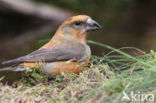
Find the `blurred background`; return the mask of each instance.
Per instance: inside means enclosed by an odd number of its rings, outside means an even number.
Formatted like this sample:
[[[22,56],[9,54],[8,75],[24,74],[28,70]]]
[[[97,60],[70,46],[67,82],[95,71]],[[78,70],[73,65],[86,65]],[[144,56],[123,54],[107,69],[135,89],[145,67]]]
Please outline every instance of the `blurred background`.
[[[53,35],[55,33],[56,29],[61,23],[65,19],[72,15],[85,14],[90,16],[101,24],[103,28],[101,31],[97,31],[90,34],[88,39],[106,44],[117,48],[124,47],[136,47],[144,51],[156,50],[156,0],[0,0],[0,62],[10,59],[25,55],[37,49],[46,43]],[[103,48],[97,46],[91,45],[92,50],[92,54],[97,55],[102,55],[109,52]]]

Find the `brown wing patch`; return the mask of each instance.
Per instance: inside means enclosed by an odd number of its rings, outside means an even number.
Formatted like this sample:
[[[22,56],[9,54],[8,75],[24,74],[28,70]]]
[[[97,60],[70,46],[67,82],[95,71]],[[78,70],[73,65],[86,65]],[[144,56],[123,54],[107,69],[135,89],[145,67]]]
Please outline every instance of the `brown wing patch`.
[[[42,67],[40,66],[44,64],[43,63],[39,63],[35,62],[37,63],[24,63],[20,64],[21,66],[33,68],[37,68]]]

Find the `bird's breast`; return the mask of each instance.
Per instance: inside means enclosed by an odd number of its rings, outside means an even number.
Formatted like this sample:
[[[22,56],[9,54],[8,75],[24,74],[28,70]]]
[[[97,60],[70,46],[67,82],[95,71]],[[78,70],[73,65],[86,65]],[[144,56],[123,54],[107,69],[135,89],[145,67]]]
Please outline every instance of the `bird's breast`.
[[[86,55],[85,56],[85,60],[84,61],[88,63],[90,61],[91,51],[90,47],[86,44],[84,44],[85,48]]]

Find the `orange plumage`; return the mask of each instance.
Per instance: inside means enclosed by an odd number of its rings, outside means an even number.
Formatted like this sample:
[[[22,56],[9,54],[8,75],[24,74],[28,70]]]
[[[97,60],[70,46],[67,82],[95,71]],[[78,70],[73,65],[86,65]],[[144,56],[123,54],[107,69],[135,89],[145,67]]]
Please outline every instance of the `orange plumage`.
[[[10,63],[14,63],[18,65],[15,67],[11,66],[6,68],[0,69],[0,71],[6,70],[10,70],[17,71],[21,70],[26,67],[30,69],[33,68],[39,68],[43,69],[46,74],[55,75],[61,74],[62,72],[67,73],[68,73],[72,72],[77,74],[83,70],[84,70],[88,63],[90,58],[91,52],[89,47],[86,43],[87,35],[88,37],[88,32],[91,31],[96,30],[101,28],[99,24],[88,16],[84,15],[77,15],[79,16],[75,16],[71,17],[63,22],[62,24],[57,30],[55,34],[51,40],[46,44],[39,49],[25,56],[15,59],[4,62],[2,63],[5,64]]]

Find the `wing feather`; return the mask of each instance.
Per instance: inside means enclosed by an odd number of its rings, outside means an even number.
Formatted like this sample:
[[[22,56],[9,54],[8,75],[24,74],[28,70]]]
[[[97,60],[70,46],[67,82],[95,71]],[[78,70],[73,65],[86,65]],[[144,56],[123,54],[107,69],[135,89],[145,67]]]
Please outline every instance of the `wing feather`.
[[[3,62],[3,64],[14,63],[32,62],[42,61],[47,62],[63,61],[74,59],[75,60],[82,60],[82,58],[86,55],[85,51],[86,52],[84,44],[73,44],[69,45],[63,45],[62,47],[56,48],[39,49],[25,56],[10,60],[9,60],[5,62]]]

